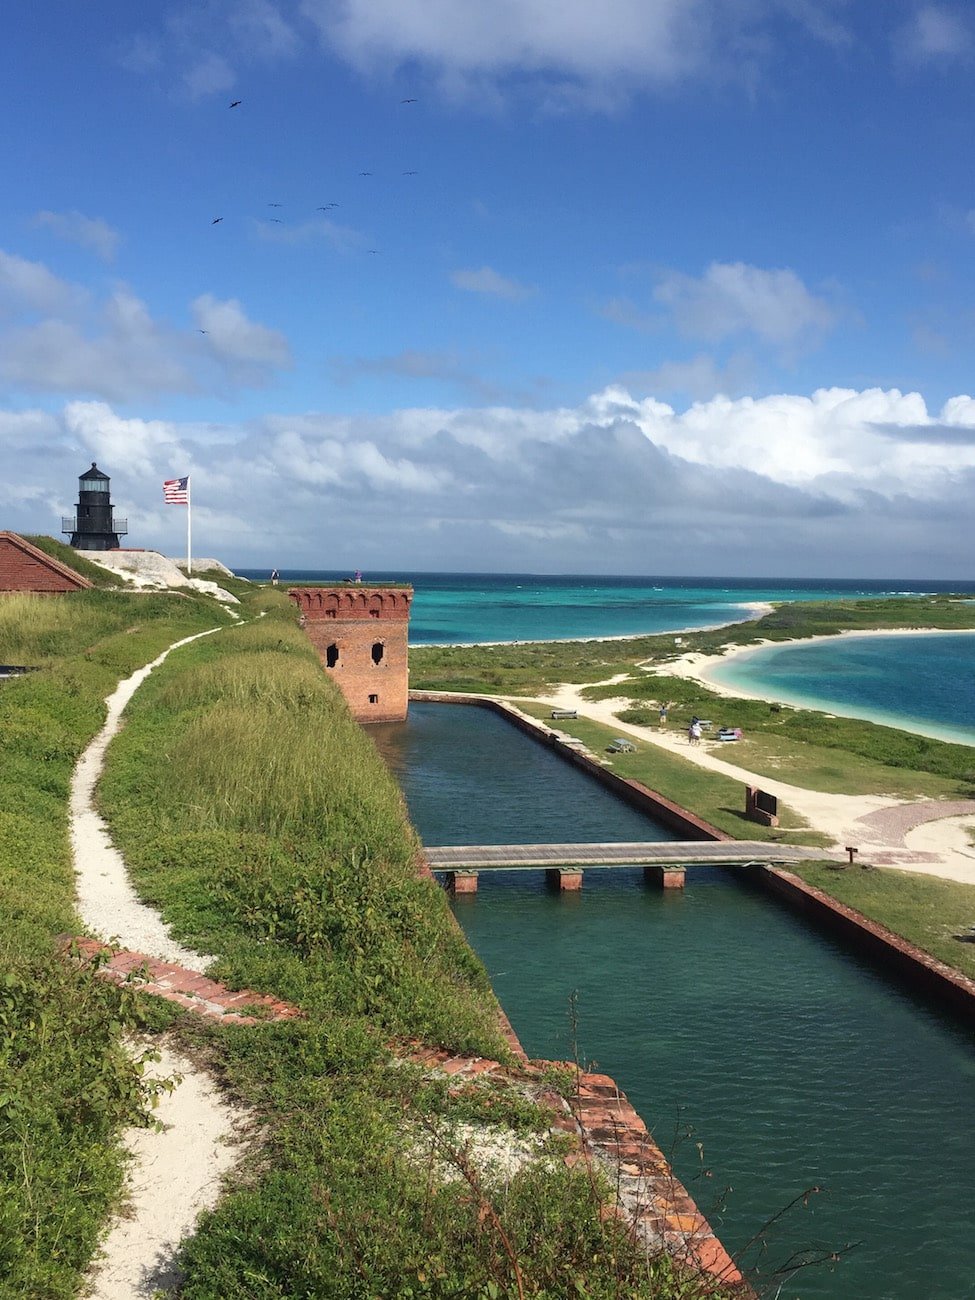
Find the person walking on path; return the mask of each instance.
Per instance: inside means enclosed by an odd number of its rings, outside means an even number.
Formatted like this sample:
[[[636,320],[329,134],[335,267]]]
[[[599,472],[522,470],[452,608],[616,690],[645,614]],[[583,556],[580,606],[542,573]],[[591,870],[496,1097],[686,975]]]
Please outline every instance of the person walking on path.
[[[696,717],[691,722],[688,732],[689,743],[693,745],[699,744],[702,736],[702,730],[700,722]]]
[[[667,721],[668,711],[670,706],[668,702],[661,702],[659,709],[659,721],[661,726],[665,725]]]

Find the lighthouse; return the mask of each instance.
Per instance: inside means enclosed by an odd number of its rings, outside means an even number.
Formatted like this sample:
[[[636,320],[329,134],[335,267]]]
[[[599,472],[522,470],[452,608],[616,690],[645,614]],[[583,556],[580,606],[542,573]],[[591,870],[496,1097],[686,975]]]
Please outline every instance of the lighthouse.
[[[127,520],[114,518],[109,489],[110,479],[93,462],[90,469],[80,475],[76,517],[62,517],[62,532],[71,534],[70,545],[78,550],[101,551],[119,548],[119,536],[127,533]]]

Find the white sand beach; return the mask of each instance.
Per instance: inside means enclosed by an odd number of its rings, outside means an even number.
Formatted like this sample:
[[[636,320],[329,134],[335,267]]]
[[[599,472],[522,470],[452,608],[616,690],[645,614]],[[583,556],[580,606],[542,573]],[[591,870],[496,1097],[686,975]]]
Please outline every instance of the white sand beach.
[[[975,852],[969,833],[975,834],[975,801],[916,801],[885,795],[843,795],[811,790],[751,772],[735,762],[735,746],[707,738],[692,746],[684,733],[676,729],[620,722],[616,714],[630,703],[625,697],[592,701],[582,698],[580,686],[563,685],[542,700],[556,709],[568,709],[612,727],[620,734],[668,751],[702,767],[749,785],[760,786],[797,812],[813,830],[828,836],[835,850],[855,845],[859,860],[975,884]],[[677,667],[675,675],[694,678],[713,686],[704,674],[709,663],[719,662],[725,657],[689,654],[666,666],[668,672]],[[600,684],[615,685],[625,678],[617,677]]]

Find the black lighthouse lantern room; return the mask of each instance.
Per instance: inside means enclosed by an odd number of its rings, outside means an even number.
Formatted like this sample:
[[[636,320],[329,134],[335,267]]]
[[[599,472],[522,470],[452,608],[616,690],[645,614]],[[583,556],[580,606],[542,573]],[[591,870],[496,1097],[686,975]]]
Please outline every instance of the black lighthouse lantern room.
[[[119,536],[127,533],[127,520],[114,518],[110,497],[110,479],[93,462],[90,468],[79,477],[79,492],[76,517],[62,517],[62,532],[71,534],[70,545],[76,549],[98,551],[119,548]]]

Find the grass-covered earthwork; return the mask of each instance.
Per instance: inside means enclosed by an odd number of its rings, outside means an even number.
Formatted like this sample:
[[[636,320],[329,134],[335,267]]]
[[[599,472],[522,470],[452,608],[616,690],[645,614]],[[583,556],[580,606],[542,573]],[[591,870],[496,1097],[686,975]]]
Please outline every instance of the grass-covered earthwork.
[[[57,953],[57,935],[77,932],[66,805],[73,762],[104,721],[104,700],[121,678],[154,657],[176,638],[228,621],[211,601],[177,595],[129,595],[93,590],[60,597],[0,596],[0,662],[32,664],[39,670],[0,683],[0,1206],[0,1297],[60,1297],[74,1295],[110,1204],[119,1194],[123,1163],[117,1137],[122,1124],[146,1121],[149,1098],[137,1064],[121,1046],[121,1034],[145,1023],[145,1010],[135,999],[77,969]]]
[[[0,600],[0,659],[38,668],[0,686],[0,889],[0,1298],[78,1295],[83,1271],[122,1183],[121,1128],[147,1120],[152,1097],[123,1039],[133,1029],[149,1044],[162,1027],[249,1108],[251,1136],[233,1187],[184,1248],[184,1297],[555,1296],[694,1298],[708,1289],[660,1257],[648,1260],[602,1207],[612,1189],[588,1171],[564,1165],[565,1138],[548,1136],[551,1114],[537,1099],[552,1072],[535,1081],[514,1068],[500,1080],[458,1083],[410,1061],[417,1042],[498,1058],[508,1056],[488,979],[450,916],[442,890],[416,874],[417,842],[396,784],[319,665],[283,592],[247,592],[240,626],[207,597],[94,590],[62,598]],[[252,1026],[215,1026],[102,982],[58,951],[57,935],[76,932],[66,804],[73,762],[104,720],[104,699],[120,679],[181,637],[219,624],[221,633],[176,650],[135,694],[98,795],[144,897],[160,906],[180,939],[217,955],[216,976],[299,1004],[301,1020]]]

